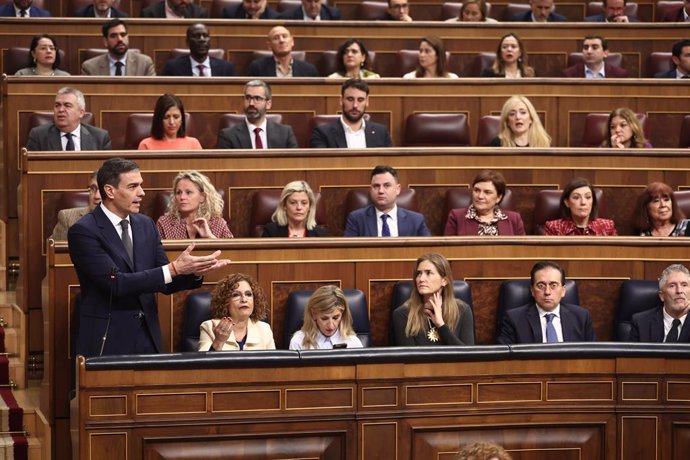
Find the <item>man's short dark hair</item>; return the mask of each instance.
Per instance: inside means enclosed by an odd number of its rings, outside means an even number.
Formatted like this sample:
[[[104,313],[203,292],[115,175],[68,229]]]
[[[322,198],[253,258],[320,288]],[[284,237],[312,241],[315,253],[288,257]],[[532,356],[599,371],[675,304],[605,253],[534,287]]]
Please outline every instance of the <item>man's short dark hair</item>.
[[[104,188],[106,184],[117,188],[120,182],[120,176],[121,174],[140,169],[138,165],[134,162],[120,157],[115,157],[105,161],[98,170],[97,181],[100,193],[103,201],[107,199]]]
[[[602,0],[603,6],[606,7],[607,5],[607,0]],[[628,4],[627,3],[627,0],[624,0],[624,5]]]
[[[584,45],[584,41],[589,40],[593,40],[597,39],[601,41],[603,51],[604,50],[608,50],[608,43],[606,39],[599,35],[588,35],[584,37],[583,42],[583,47]]]
[[[371,178],[376,175],[382,174],[389,173],[393,176],[397,184],[399,182],[398,177],[398,173],[396,169],[391,166],[387,165],[378,165],[373,168],[370,177]]]
[[[364,80],[356,78],[357,79],[349,79],[345,81],[342,85],[341,90],[341,96],[343,96],[346,90],[350,88],[354,88],[364,92],[368,95],[369,93],[369,89],[368,85]]]
[[[682,49],[685,47],[690,46],[690,39],[684,39],[677,42],[673,45],[672,52],[672,56],[679,58],[682,53]]]
[[[551,261],[539,261],[532,267],[530,275],[530,279],[531,285],[535,285],[535,276],[538,271],[548,268],[552,268],[559,271],[561,274],[561,284],[565,286],[566,278],[566,274],[564,269],[560,265],[555,262]]]
[[[102,36],[107,39],[109,32],[110,29],[121,25],[125,27],[125,31],[127,31],[127,27],[126,23],[122,20],[118,18],[115,18],[110,20],[103,24],[102,29]]]

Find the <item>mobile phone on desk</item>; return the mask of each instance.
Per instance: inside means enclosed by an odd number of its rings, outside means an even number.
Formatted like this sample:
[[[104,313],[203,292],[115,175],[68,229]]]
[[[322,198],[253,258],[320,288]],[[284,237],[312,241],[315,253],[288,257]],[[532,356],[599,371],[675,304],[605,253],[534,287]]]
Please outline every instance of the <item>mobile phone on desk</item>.
[[[347,348],[347,343],[336,343],[338,344],[333,344],[333,349],[342,349]]]

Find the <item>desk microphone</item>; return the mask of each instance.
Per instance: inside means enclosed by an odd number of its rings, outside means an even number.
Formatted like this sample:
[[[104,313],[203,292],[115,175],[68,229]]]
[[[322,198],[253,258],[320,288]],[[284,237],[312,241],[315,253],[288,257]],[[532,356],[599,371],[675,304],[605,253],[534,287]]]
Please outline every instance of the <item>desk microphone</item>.
[[[111,269],[110,280],[110,287],[108,309],[108,317],[104,334],[102,338],[102,342],[99,354],[99,356],[102,356],[108,333],[111,320],[112,308],[113,296],[114,284],[117,278],[117,267],[113,266]]]

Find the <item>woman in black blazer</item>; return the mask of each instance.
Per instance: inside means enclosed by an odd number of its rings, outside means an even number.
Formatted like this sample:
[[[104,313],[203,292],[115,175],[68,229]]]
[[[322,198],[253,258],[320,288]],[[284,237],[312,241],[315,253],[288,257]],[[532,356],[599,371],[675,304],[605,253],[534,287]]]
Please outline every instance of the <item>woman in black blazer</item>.
[[[265,225],[262,237],[318,237],[327,236],[326,230],[315,223],[316,205],[314,193],[306,181],[294,181],[287,184],[281,193],[279,204],[271,218],[272,222]]]

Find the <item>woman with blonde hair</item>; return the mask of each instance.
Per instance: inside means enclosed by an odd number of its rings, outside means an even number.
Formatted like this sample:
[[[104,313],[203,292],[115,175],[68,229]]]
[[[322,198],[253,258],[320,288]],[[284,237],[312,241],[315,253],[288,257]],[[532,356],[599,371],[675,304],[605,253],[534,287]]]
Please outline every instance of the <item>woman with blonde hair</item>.
[[[233,237],[226,222],[222,217],[224,202],[206,175],[194,170],[180,172],[173,181],[173,191],[174,195],[169,204],[166,213],[157,220],[157,227],[162,239],[227,238]]]
[[[265,225],[262,237],[320,237],[327,236],[327,231],[316,223],[316,202],[314,193],[306,181],[294,181],[287,184],[281,192],[279,203],[271,218],[272,222]]]
[[[651,143],[646,140],[642,127],[636,114],[630,109],[626,107],[620,107],[612,111],[608,118],[606,129],[605,138],[600,147],[617,148],[653,148]]]
[[[496,53],[496,59],[492,67],[483,70],[480,76],[485,77],[521,78],[528,77],[536,77],[534,69],[527,64],[527,53],[523,43],[519,36],[512,32],[503,36],[499,42]]]
[[[498,136],[491,141],[490,146],[497,147],[526,147],[547,148],[551,146],[551,138],[545,130],[537,113],[532,103],[525,96],[519,95],[514,95],[507,100],[504,104],[501,112]]]
[[[403,78],[407,79],[424,78],[451,78],[455,79],[459,78],[457,74],[450,72],[446,70],[447,65],[446,52],[442,39],[436,36],[428,36],[421,39],[419,47],[419,58],[417,67],[415,70],[405,74]]]
[[[305,309],[302,328],[294,334],[290,342],[289,349],[293,350],[314,349],[329,349],[342,347],[353,348],[359,348],[363,346],[353,329],[351,313],[344,293],[339,287],[332,285],[319,287],[312,295]]]
[[[393,312],[393,322],[394,344],[398,346],[451,345],[474,345],[474,324],[471,309],[466,303],[454,296],[452,272],[449,262],[443,255],[436,253],[426,253],[417,260],[413,277],[414,288],[409,299]]]

